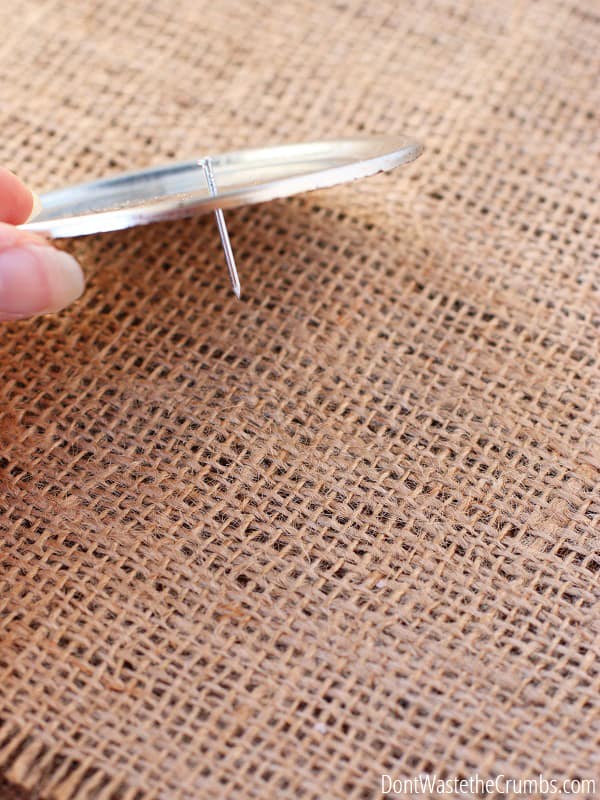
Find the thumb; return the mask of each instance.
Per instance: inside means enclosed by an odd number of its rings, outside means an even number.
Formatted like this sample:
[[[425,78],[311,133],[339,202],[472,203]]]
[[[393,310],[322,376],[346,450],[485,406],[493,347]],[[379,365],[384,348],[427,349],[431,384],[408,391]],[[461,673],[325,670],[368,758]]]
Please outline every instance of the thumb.
[[[28,232],[20,230],[12,226],[24,222],[30,216],[35,204],[34,195],[8,170],[0,168],[0,321],[12,320],[59,311],[81,295],[84,287],[84,278],[81,269],[73,257],[52,247],[45,239]]]

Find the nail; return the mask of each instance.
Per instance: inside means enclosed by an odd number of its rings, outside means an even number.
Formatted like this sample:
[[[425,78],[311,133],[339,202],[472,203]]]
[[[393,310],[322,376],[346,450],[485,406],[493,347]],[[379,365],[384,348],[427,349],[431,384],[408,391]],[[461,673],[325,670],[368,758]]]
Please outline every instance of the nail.
[[[28,218],[26,222],[32,221],[34,219],[40,214],[43,209],[43,206],[40,197],[34,192],[30,190],[33,197],[33,204],[32,209]]]
[[[66,253],[47,246],[29,245],[21,248],[10,248],[0,252],[0,315],[6,319],[16,319],[44,313],[57,312],[75,300],[82,294],[84,287],[84,278],[80,267],[73,257]]]

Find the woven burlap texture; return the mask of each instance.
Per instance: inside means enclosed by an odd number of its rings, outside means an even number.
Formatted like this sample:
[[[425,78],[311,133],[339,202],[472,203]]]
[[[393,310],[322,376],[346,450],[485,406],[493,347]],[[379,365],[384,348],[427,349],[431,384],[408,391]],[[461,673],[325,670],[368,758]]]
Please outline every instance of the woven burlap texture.
[[[3,800],[29,800],[35,796],[23,788],[6,781],[0,774],[0,797]]]
[[[592,777],[599,772],[599,273],[594,238],[598,233],[598,21],[593,2],[277,2],[87,2],[40,0],[0,9],[1,160],[39,191],[102,175],[244,147],[359,134],[406,133],[424,142],[427,152],[413,165],[348,186],[226,213],[244,287],[242,303],[232,296],[213,218],[208,216],[65,242],[87,271],[88,289],[80,302],[57,317],[4,325],[0,336],[0,588],[0,767],[11,782],[52,800],[196,800],[200,798],[369,798],[379,796],[381,775]]]

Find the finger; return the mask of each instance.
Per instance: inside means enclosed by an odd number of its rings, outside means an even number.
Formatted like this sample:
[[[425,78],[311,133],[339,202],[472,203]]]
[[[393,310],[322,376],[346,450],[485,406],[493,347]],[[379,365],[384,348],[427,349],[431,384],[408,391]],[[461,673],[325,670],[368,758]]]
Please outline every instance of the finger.
[[[36,197],[15,175],[5,168],[0,167],[0,221],[16,225],[23,223],[29,219],[36,207]]]
[[[40,237],[20,231],[11,226],[0,223],[0,321],[14,320],[46,313],[58,312],[75,300],[82,294],[84,287],[84,278],[80,267],[73,257],[52,247]]]

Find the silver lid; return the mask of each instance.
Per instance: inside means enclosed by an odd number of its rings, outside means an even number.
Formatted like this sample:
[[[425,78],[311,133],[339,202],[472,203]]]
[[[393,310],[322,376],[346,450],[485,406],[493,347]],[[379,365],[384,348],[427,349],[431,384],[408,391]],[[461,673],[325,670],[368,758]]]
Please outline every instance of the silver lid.
[[[400,136],[382,136],[294,144],[237,151],[209,157],[214,179],[213,192],[208,183],[204,159],[166,165],[48,192],[41,197],[43,212],[21,228],[41,232],[56,238],[71,237],[121,229],[143,224],[258,203],[331,186],[391,169],[416,159],[423,149],[417,143]]]

